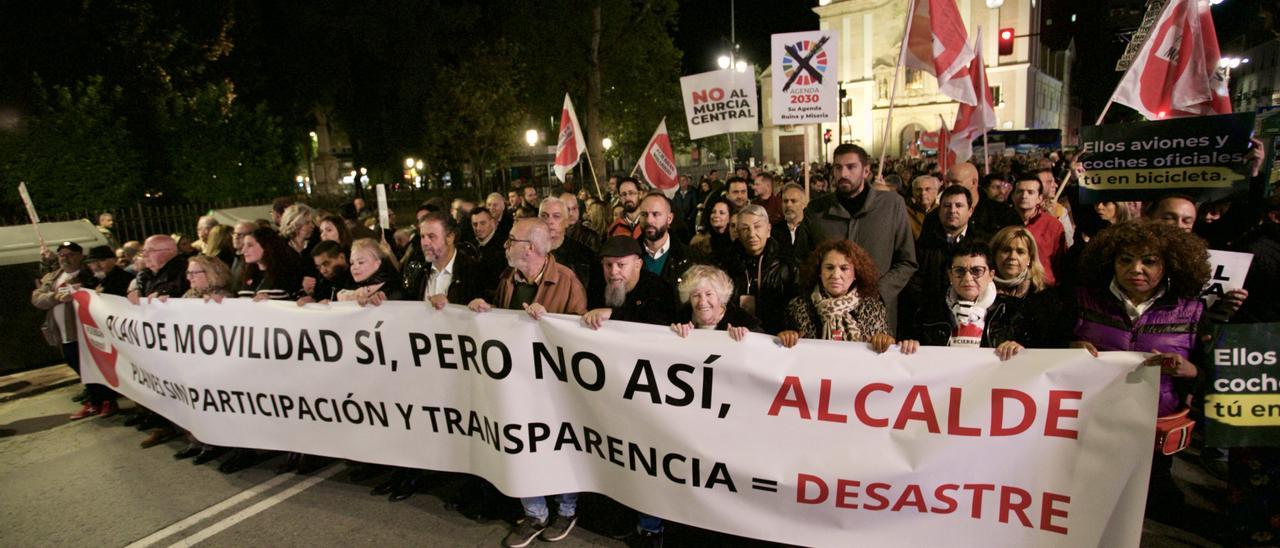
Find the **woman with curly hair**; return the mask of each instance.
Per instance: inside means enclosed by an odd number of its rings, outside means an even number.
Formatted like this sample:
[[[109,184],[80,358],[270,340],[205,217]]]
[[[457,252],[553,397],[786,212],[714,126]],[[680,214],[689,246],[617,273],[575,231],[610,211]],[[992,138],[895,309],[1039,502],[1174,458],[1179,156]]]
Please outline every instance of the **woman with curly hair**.
[[[1155,353],[1142,364],[1161,367],[1158,416],[1171,415],[1182,407],[1182,399],[1175,389],[1173,377],[1195,377],[1199,370],[1189,359],[1197,350],[1197,328],[1204,310],[1204,303],[1197,297],[1210,275],[1209,258],[1205,243],[1194,235],[1163,224],[1130,222],[1115,225],[1100,232],[1086,248],[1081,261],[1081,286],[1077,291],[1078,313],[1074,333],[1076,340],[1070,346],[1085,349],[1096,356],[1099,351],[1130,351]],[[1172,458],[1156,450],[1148,494],[1148,504],[1173,509],[1181,506],[1182,494],[1173,483],[1171,472]]]
[[[879,271],[869,254],[855,243],[845,239],[827,241],[819,245],[810,256],[803,270],[803,283],[812,291],[793,298],[786,307],[785,330],[778,334],[783,347],[793,347],[800,338],[868,342],[876,353],[882,353],[896,342],[889,329],[885,307],[878,290]]]
[[[732,248],[732,234],[730,228],[730,220],[734,213],[735,206],[722,195],[707,201],[701,214],[698,234],[693,237],[689,245],[700,252],[705,257],[718,257],[725,253]]]

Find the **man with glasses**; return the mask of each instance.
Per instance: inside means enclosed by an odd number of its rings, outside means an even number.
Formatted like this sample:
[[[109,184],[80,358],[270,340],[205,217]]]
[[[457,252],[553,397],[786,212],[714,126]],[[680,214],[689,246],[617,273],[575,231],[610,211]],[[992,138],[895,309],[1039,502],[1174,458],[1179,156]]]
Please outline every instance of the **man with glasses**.
[[[618,193],[618,204],[622,206],[623,210],[622,218],[611,224],[606,232],[605,237],[618,236],[627,236],[634,239],[640,237],[642,228],[637,211],[641,194],[638,180],[632,177],[624,177],[617,183]]]
[[[126,297],[136,306],[162,295],[172,298],[181,298],[190,286],[187,277],[187,258],[178,256],[177,244],[170,236],[161,234],[149,237],[145,240],[141,253],[145,268],[138,273],[134,283]],[[128,421],[125,425],[135,425],[141,430],[152,430],[149,436],[140,444],[144,449],[157,445],[178,435],[178,431],[169,421],[153,413],[146,412],[137,414]]]
[[[516,221],[504,246],[509,266],[500,280],[492,304],[481,297],[474,299],[468,305],[471,310],[481,314],[495,307],[505,309],[524,310],[537,321],[547,313],[583,315],[586,311],[586,295],[583,287],[570,268],[557,263],[551,253],[550,230],[544,220],[527,218]],[[505,546],[516,548],[527,546],[540,536],[545,540],[553,542],[564,539],[576,524],[577,492],[555,495],[557,502],[556,516],[552,517],[546,498],[542,496],[521,498],[525,516],[503,541]]]
[[[944,294],[948,286],[947,269],[950,263],[950,256],[961,242],[988,242],[991,236],[972,222],[973,209],[971,201],[972,195],[963,186],[947,187],[942,193],[937,211],[934,215],[941,219],[940,223],[926,226],[916,243],[915,252],[918,268],[904,295],[902,304],[904,311],[931,301]]]
[[[56,248],[57,268],[42,277],[37,287],[31,294],[31,304],[47,313],[41,330],[49,346],[60,347],[67,364],[79,375],[78,330],[72,296],[83,285],[91,285],[94,279],[92,272],[83,263],[83,247],[74,242],[63,242]],[[69,418],[73,421],[100,413],[99,402],[91,400],[88,388],[76,397],[76,401],[84,401],[83,407]]]

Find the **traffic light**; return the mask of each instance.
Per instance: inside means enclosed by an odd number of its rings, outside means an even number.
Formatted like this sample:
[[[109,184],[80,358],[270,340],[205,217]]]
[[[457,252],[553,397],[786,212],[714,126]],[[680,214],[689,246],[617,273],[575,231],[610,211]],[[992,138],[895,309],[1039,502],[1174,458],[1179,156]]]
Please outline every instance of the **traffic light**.
[[[831,141],[832,137],[832,133],[831,129],[826,129],[823,135],[823,139],[824,143],[828,143]]]
[[[1013,55],[1015,32],[1013,28],[1003,28],[999,30],[998,37],[998,54],[1002,56],[1007,55]]]

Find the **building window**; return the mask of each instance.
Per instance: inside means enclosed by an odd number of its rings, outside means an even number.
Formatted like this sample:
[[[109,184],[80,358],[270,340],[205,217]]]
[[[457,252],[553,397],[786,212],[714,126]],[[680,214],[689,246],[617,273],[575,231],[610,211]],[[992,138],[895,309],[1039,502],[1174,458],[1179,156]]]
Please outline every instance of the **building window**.
[[[992,85],[990,86],[992,102],[995,107],[999,107],[1003,104],[1002,87],[1001,85]]]
[[[919,90],[924,88],[924,84],[923,71],[916,69],[906,68],[905,73],[905,86],[907,90]]]

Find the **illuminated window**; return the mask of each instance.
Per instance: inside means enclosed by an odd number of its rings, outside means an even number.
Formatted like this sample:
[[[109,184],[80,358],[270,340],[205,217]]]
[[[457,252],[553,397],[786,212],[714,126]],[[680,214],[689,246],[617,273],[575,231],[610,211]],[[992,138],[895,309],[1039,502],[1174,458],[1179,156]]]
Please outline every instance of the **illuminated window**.
[[[916,69],[906,68],[905,73],[905,87],[909,90],[918,90],[923,89],[924,85],[923,71]]]

